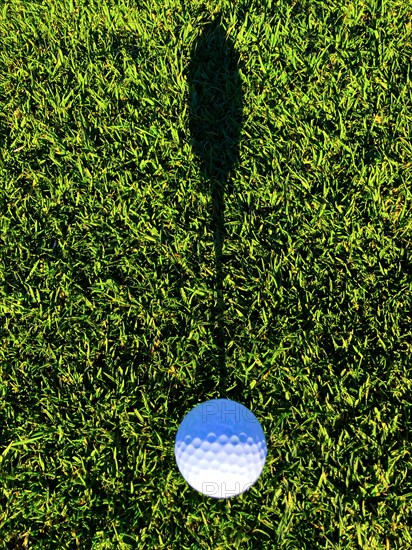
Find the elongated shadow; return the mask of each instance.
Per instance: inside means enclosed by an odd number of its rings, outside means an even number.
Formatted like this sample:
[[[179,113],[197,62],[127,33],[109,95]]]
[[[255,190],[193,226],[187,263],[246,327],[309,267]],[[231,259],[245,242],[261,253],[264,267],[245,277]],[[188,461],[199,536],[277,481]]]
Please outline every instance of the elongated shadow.
[[[213,235],[215,258],[215,282],[216,300],[213,314],[214,338],[218,353],[217,359],[220,382],[222,386],[227,377],[225,343],[225,310],[223,290],[225,256],[223,250],[225,236],[225,195],[233,193],[233,170],[239,158],[239,146],[242,123],[242,107],[243,101],[241,81],[239,70],[239,57],[230,38],[224,31],[220,15],[205,26],[192,51],[191,60],[187,74],[189,89],[189,128],[193,150],[200,163],[202,176],[210,187],[212,212],[211,227]]]

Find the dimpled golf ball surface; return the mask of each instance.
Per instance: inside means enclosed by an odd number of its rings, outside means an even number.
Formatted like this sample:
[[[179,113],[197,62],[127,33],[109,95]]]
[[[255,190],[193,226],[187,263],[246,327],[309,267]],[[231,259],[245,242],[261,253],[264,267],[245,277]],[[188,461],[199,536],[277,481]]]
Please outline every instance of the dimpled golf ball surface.
[[[212,399],[196,406],[184,417],[176,435],[175,444],[175,457],[180,472],[189,485],[199,492],[213,498],[228,498],[245,492],[257,481],[264,467],[267,451],[265,436],[262,427],[253,413],[240,403],[226,399]]]

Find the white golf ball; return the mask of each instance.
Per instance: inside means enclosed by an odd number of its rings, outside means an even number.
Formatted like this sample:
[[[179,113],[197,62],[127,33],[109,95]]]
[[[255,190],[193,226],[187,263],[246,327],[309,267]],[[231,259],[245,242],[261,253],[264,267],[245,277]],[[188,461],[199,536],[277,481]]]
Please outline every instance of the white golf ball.
[[[264,467],[267,451],[265,436],[262,427],[253,413],[240,403],[226,399],[212,399],[196,406],[184,417],[176,435],[174,452],[178,468],[184,478],[190,486],[202,494],[215,498],[228,498],[245,492],[257,481]]]

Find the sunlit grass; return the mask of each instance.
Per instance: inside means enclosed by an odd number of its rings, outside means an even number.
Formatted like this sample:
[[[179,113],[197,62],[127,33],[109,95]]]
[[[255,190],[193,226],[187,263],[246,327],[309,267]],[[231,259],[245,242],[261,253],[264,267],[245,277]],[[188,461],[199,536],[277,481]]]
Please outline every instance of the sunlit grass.
[[[412,548],[411,377],[412,101],[412,5],[400,0],[353,2],[222,1],[90,2],[13,0],[0,6],[0,547],[44,549],[341,549],[390,550]],[[224,216],[225,236],[222,252],[226,372],[222,375],[216,336],[216,265],[210,184],[203,176],[190,141],[187,73],[193,47],[219,10],[228,37],[239,55],[243,100],[243,120],[237,165],[232,170],[233,193],[225,195]],[[198,402],[220,396],[238,400],[253,410],[266,432],[269,456],[260,480],[247,494],[218,502],[193,492],[182,479],[173,460],[174,437],[182,417]]]

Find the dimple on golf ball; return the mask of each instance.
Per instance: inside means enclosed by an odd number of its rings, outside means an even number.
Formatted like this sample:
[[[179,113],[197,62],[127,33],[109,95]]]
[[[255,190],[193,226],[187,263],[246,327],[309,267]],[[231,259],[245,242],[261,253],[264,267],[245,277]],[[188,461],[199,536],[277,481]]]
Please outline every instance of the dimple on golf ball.
[[[195,406],[183,419],[175,438],[175,458],[180,472],[189,485],[202,494],[215,498],[227,498],[238,495],[248,490],[258,479],[263,469],[267,454],[266,440],[262,427],[254,414],[240,403],[227,399],[212,399]]]

